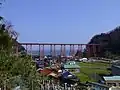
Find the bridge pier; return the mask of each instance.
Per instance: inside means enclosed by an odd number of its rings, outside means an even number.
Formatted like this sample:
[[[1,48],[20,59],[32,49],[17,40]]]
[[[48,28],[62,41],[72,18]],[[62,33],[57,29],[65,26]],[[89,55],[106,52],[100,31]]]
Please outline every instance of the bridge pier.
[[[72,51],[72,56],[76,55],[75,54],[74,45],[71,46],[73,46]]]
[[[82,45],[80,45],[81,55],[81,59],[83,56],[83,52],[82,49],[83,51]]]
[[[78,52],[80,52],[80,45],[78,45],[78,50],[77,48],[78,54],[79,59],[80,58],[80,54],[82,54]]]
[[[64,50],[63,51],[64,55],[62,56],[66,56],[66,45],[64,45]]]
[[[52,56],[56,56],[57,55],[56,50],[56,45],[59,45],[60,47],[60,55],[62,56],[66,56],[66,46],[69,46],[70,48],[69,56],[70,54],[70,56],[74,56],[76,52],[76,49],[75,49],[77,45],[77,49],[79,52],[79,56],[78,54],[79,59],[81,57],[83,57],[82,49],[83,47],[82,48],[83,45],[86,46],[87,53],[86,51],[87,55],[87,57],[91,57],[92,56],[96,57],[99,52],[100,54],[100,45],[98,44],[54,44],[50,43],[52,44],[46,43],[20,43],[21,45],[25,45],[26,53],[28,53],[28,44],[30,47],[30,55],[32,55],[32,49],[33,51],[32,46],[35,45],[39,46],[39,51],[40,59],[44,58],[45,52],[44,51],[44,47],[45,45],[49,45],[50,47],[50,53]],[[19,52],[18,49],[18,45],[14,46],[16,47],[15,50],[15,51],[18,56]]]
[[[30,46],[30,55],[32,59],[32,43]]]
[[[56,55],[56,47],[57,46],[53,45],[54,47],[53,54],[54,58]]]
[[[42,47],[40,44],[40,59],[42,59],[42,49],[41,51]]]
[[[93,52],[95,58],[96,56],[96,47],[97,46],[93,45]]]
[[[88,45],[87,48],[88,57],[96,57],[97,56],[96,53],[97,53],[96,50],[96,45]]]
[[[43,46],[42,51],[42,58],[44,58],[44,45],[41,46]]]
[[[63,56],[62,47],[62,45],[60,45],[60,55]]]
[[[52,45],[50,45],[50,55],[53,56],[52,49]]]
[[[40,55],[40,59],[43,59],[44,57],[44,45],[39,45]]]
[[[69,54],[71,57],[72,53],[72,48],[70,44],[70,50]]]
[[[41,47],[39,43],[39,59],[41,59]]]
[[[28,55],[28,45],[26,43],[26,52]]]
[[[90,45],[87,45],[86,48],[87,53],[86,51],[87,54],[87,58],[91,57],[90,56]]]

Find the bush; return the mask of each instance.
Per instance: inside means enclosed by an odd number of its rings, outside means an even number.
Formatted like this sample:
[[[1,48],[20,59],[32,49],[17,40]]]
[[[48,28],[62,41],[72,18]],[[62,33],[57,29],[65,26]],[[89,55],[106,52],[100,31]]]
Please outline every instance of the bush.
[[[41,78],[38,72],[36,72],[36,69],[34,63],[32,61],[31,57],[27,56],[23,57],[19,57],[7,55],[7,54],[3,52],[1,53],[0,51],[0,80],[1,84],[0,82],[0,87],[3,87],[4,85],[8,87],[6,88],[14,88],[15,86],[19,86],[29,88],[29,90],[33,87],[30,86],[33,86],[32,82],[34,82],[34,88],[38,88],[39,86],[39,82],[38,82],[40,79]],[[36,89],[35,89],[33,90],[38,90]]]

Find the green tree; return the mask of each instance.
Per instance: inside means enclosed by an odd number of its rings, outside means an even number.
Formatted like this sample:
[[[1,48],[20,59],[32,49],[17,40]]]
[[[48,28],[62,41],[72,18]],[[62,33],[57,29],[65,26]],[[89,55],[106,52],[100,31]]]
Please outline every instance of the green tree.
[[[18,35],[17,32],[14,31],[11,24],[6,21],[3,17],[0,17],[0,50],[3,50],[8,52],[12,49],[13,45],[13,40],[17,40]]]
[[[37,71],[36,73],[35,62],[34,64],[29,56],[24,57],[24,58],[13,56],[9,56],[5,53],[1,52],[3,53],[0,53],[0,80],[1,84],[0,82],[0,87],[2,87],[3,89],[4,85],[8,87],[6,88],[12,88],[18,86],[18,85],[22,87],[23,88],[29,88],[27,89],[31,90],[33,85],[34,88],[39,88],[39,82],[38,82],[41,78],[40,74]],[[33,89],[36,90],[38,89]],[[34,82],[34,86],[33,84]]]
[[[26,89],[24,88],[28,88],[28,90],[31,90],[34,86],[34,90],[37,90],[39,87],[39,82],[38,82],[40,79],[41,78],[38,72],[36,72],[35,63],[33,63],[31,57],[27,55],[23,57],[18,56],[18,57],[13,54],[12,53],[14,49],[12,48],[15,48],[14,45],[17,41],[16,42],[18,35],[13,29],[11,24],[7,22],[1,17],[0,26],[0,42],[1,40],[0,45],[0,87],[5,89],[6,87],[10,89],[16,86],[20,85],[23,89],[24,90]]]
[[[18,34],[14,29],[13,31],[13,27],[11,23],[10,23],[2,17],[0,17],[0,88],[2,88],[2,90],[10,90],[15,87],[17,86],[21,86],[21,89],[24,90],[26,89],[24,88],[29,88],[26,90],[40,90],[39,87],[39,82],[41,78],[41,77],[37,71],[36,73],[35,63],[33,63],[31,57],[27,55],[23,57],[18,56],[18,57],[13,54],[14,50],[17,47],[14,47],[15,44],[19,44],[20,48],[18,48],[20,52],[22,49],[22,51],[26,50],[17,42]],[[4,3],[2,2],[4,1],[0,1],[0,4]]]

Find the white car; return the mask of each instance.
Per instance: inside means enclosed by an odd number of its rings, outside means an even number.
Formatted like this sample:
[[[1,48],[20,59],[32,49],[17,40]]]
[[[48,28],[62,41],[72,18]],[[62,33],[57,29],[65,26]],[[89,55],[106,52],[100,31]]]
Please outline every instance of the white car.
[[[82,62],[87,61],[89,60],[86,58],[81,58],[83,59],[79,59],[79,61],[84,61]]]

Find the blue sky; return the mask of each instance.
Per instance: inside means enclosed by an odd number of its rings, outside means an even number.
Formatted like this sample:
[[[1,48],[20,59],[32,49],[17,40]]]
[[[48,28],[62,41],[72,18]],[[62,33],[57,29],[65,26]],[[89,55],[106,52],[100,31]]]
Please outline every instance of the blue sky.
[[[100,33],[109,31],[120,25],[120,0],[6,0],[6,1],[0,10],[0,15],[4,16],[4,17],[14,25],[14,29],[20,34],[19,37],[19,41],[22,42],[43,42],[62,43],[87,43],[91,38],[93,36]]]

